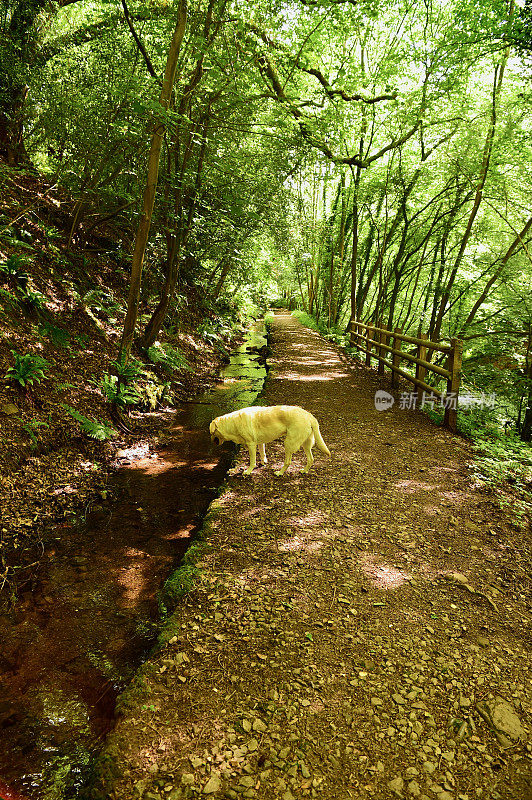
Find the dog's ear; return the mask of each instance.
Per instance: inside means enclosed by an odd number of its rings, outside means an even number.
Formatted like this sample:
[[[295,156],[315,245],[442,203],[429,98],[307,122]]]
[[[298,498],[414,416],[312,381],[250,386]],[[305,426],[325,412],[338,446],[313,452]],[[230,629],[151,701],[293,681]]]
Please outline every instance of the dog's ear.
[[[213,434],[216,428],[216,420],[213,420],[210,424],[209,428],[210,434]]]

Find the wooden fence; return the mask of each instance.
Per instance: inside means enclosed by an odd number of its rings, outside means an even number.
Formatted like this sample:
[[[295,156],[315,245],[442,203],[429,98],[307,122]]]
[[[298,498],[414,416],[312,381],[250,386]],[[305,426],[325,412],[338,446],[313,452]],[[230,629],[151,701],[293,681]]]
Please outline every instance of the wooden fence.
[[[384,375],[385,367],[390,368],[392,388],[398,388],[399,375],[424,391],[424,402],[429,402],[435,397],[444,408],[444,425],[455,433],[460,382],[462,351],[462,341],[456,338],[450,339],[450,344],[430,341],[427,337],[422,335],[418,338],[406,335],[398,328],[391,330],[382,326],[368,326],[357,320],[352,320],[350,324],[350,344],[366,354],[366,365],[371,367],[371,358],[378,360],[378,375]],[[427,371],[447,381],[446,391],[440,391],[426,382]],[[430,359],[433,352],[446,354],[446,368],[430,362]],[[415,376],[403,369],[399,366],[401,359],[415,365]],[[415,355],[401,350],[403,342],[416,346]],[[391,360],[385,358],[385,354],[391,355]]]

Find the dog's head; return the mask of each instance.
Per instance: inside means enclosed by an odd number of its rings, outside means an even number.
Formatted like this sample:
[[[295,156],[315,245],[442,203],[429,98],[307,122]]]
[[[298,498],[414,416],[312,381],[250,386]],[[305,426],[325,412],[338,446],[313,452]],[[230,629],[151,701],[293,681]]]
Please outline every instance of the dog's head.
[[[209,428],[210,432],[211,440],[214,444],[219,445],[223,444],[223,442],[227,440],[223,436],[218,428],[218,418],[212,421]]]

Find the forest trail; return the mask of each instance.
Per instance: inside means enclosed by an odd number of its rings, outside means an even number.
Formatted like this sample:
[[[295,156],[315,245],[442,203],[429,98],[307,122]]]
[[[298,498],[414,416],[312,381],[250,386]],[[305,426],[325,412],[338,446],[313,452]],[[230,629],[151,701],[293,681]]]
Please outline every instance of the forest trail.
[[[284,459],[281,441],[268,447],[269,464],[248,477],[232,476],[211,508],[204,530],[206,543],[197,556],[198,582],[169,619],[161,648],[152,654],[121,703],[119,720],[100,761],[99,796],[118,800],[203,797],[290,800],[311,797],[333,800],[404,797],[425,800],[526,800],[532,798],[531,746],[525,741],[532,711],[530,644],[530,573],[530,539],[500,511],[496,498],[476,490],[468,466],[472,456],[467,442],[437,427],[422,413],[406,409],[375,410],[375,390],[389,389],[388,382],[347,357],[336,347],[286,314],[277,314],[271,328],[272,365],[262,398],[268,404],[300,404],[317,417],[332,459],[314,450],[316,461],[309,475],[298,472],[305,459],[301,450],[284,478],[273,475]],[[247,464],[247,451],[241,450],[239,463]],[[499,712],[499,731],[492,719]]]

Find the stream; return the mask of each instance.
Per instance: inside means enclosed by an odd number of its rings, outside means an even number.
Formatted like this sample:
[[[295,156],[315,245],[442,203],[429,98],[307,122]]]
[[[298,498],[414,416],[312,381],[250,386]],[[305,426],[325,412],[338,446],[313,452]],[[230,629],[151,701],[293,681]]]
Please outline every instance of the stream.
[[[90,763],[113,724],[116,699],[153,645],[159,629],[157,593],[166,578],[177,566],[200,526],[205,512],[224,479],[233,456],[231,451],[211,445],[208,427],[214,417],[252,404],[261,390],[266,373],[265,354],[267,343],[264,322],[258,322],[248,331],[242,345],[233,352],[217,386],[173,413],[165,443],[154,453],[135,448],[120,452],[123,465],[108,482],[110,499],[95,506],[80,520],[56,528],[36,585],[23,596],[13,612],[0,605],[0,800],[68,800],[79,796]]]

